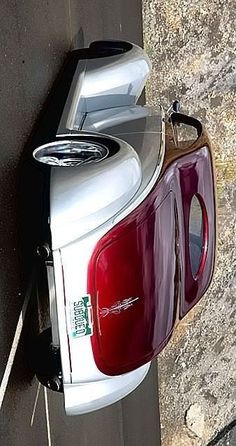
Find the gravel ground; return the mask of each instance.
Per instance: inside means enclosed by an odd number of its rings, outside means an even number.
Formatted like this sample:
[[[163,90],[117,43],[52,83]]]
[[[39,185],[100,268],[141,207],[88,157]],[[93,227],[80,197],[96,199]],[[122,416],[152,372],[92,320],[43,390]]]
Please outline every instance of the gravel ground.
[[[162,446],[217,446],[236,445],[236,435],[234,429],[236,414],[236,331],[235,327],[236,311],[236,169],[235,157],[236,137],[235,127],[236,123],[236,37],[235,33],[236,21],[235,1],[207,0],[194,1],[188,0],[143,0],[143,6],[145,47],[153,63],[153,72],[147,88],[147,102],[155,106],[161,102],[167,109],[175,98],[181,99],[182,111],[198,116],[207,126],[214,144],[217,178],[218,206],[218,256],[213,284],[203,299],[179,325],[171,341],[159,358],[160,400],[161,408]]]

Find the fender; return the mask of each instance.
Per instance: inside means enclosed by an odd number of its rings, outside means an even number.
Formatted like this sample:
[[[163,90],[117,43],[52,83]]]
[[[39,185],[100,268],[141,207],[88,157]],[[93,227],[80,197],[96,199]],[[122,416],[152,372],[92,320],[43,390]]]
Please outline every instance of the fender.
[[[151,69],[151,63],[144,50],[134,44],[128,42],[114,41],[98,41],[92,43],[89,48],[85,48],[85,59],[82,58],[84,53],[80,52],[76,69],[57,134],[62,134],[69,130],[72,131],[79,130],[83,121],[84,114],[93,112],[99,110],[109,109],[114,107],[129,106],[135,105],[141,94]],[[77,51],[70,53],[73,55]]]

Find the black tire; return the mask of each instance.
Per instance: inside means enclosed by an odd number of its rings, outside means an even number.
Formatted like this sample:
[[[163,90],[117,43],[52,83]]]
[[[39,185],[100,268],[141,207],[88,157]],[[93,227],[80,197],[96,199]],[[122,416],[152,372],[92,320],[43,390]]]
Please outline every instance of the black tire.
[[[51,327],[38,335],[33,345],[30,357],[31,367],[36,375],[38,379],[43,385],[52,390],[59,392],[63,392],[63,386],[62,373],[60,353],[60,348],[55,348],[52,344],[52,338]]]

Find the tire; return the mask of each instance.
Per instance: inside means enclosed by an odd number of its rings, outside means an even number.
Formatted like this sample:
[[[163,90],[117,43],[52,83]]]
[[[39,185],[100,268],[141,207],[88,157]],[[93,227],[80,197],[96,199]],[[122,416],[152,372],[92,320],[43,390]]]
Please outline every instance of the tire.
[[[53,347],[52,342],[52,338],[51,327],[38,335],[33,345],[30,357],[31,367],[36,375],[39,381],[46,387],[52,390],[59,392],[63,392],[62,368],[61,366],[60,349]]]

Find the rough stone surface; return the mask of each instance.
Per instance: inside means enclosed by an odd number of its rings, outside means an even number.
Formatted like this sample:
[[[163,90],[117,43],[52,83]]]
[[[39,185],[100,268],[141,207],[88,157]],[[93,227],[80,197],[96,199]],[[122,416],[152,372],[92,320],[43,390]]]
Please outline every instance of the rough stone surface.
[[[186,413],[186,425],[189,430],[196,436],[200,438],[202,438],[204,431],[204,417],[205,419],[204,413],[201,407],[198,403],[195,403],[190,406]]]
[[[217,442],[212,443],[219,432],[236,418],[236,235],[236,89],[236,14],[235,1],[209,0],[194,1],[190,0],[144,0],[143,5],[145,45],[153,64],[153,73],[147,88],[147,102],[157,106],[160,102],[167,109],[175,97],[181,100],[183,111],[198,117],[206,124],[214,144],[217,178],[218,204],[218,254],[214,281],[203,299],[178,326],[171,341],[159,358],[160,399],[163,446],[185,446],[236,445],[236,439],[230,440],[231,433],[223,435]],[[197,437],[186,425],[188,409],[200,406],[204,419],[204,427],[201,423],[201,435]]]

